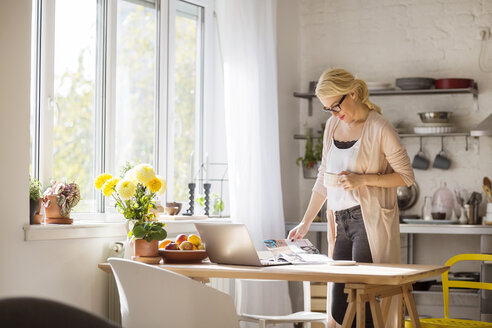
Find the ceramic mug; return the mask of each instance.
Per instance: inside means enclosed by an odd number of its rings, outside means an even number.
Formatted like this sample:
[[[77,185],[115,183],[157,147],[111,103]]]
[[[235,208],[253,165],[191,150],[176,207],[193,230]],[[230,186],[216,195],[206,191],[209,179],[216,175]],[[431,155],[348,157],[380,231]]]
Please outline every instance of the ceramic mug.
[[[433,164],[433,168],[436,168],[445,170],[449,169],[451,162],[446,156],[446,154],[442,151],[438,154],[437,154],[434,160]]]
[[[325,172],[324,175],[324,183],[325,187],[337,187],[339,182],[339,175],[331,173]]]
[[[416,169],[424,170],[428,169],[429,165],[429,161],[425,156],[425,154],[421,151],[419,151],[415,156],[412,162],[412,167]]]

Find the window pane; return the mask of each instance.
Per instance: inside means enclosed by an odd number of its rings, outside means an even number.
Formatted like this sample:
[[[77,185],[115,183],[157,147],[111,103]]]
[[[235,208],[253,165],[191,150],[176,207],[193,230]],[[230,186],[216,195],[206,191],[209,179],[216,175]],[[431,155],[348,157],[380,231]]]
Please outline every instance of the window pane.
[[[117,1],[116,64],[115,87],[116,94],[114,111],[115,115],[114,126],[114,159],[112,172],[116,173],[127,161],[135,163],[148,163],[153,165],[154,157],[154,126],[156,51],[155,25],[156,20],[155,9],[126,1]]]
[[[200,113],[201,107],[201,89],[202,85],[201,74],[202,53],[201,30],[201,16],[202,8],[185,2],[178,2],[175,23],[175,107],[174,120],[180,128],[175,130],[174,138],[174,200],[187,202],[188,198],[188,184],[191,180],[190,155],[194,151],[196,163],[199,153],[198,142],[201,137]],[[195,165],[195,174],[199,165]]]
[[[95,210],[93,181],[94,173],[95,99],[96,27],[96,1],[57,0],[55,8],[55,36],[54,59],[54,96],[56,101],[52,103],[53,115],[53,177],[58,180],[76,181],[81,187],[81,202],[72,210],[78,212],[91,212]]]

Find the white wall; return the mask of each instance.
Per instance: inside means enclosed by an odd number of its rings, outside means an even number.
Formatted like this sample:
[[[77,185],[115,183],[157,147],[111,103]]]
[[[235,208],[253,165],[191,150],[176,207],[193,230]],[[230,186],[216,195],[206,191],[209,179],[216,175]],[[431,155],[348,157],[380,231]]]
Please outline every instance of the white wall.
[[[30,47],[31,7],[31,0],[0,0],[0,47],[1,51],[0,66],[0,141],[2,157],[0,168],[2,191],[0,201],[2,211],[0,217],[1,226],[0,251],[1,268],[0,273],[0,297],[24,295],[44,297],[62,301],[101,315],[107,315],[107,287],[106,274],[97,269],[97,264],[105,260],[105,251],[110,240],[104,238],[92,239],[81,239],[25,242],[22,227],[28,220],[29,142]]]

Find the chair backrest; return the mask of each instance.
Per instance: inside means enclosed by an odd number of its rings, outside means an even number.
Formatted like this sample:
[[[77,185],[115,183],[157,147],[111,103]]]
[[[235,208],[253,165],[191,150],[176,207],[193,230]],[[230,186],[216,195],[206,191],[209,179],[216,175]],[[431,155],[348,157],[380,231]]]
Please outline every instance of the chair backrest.
[[[492,283],[482,282],[469,281],[465,281],[449,280],[448,271],[442,274],[442,283],[444,304],[444,308],[445,318],[449,318],[449,287],[470,288],[492,290]],[[462,261],[492,261],[492,255],[488,254],[461,254],[451,257],[444,265],[451,267],[456,263]]]
[[[122,323],[125,328],[164,327],[180,327],[184,328],[209,327],[222,327],[226,328],[239,327],[238,319],[236,314],[233,300],[231,296],[180,274],[174,273],[155,266],[118,258],[107,259],[112,268],[120,297],[120,304],[122,319]]]
[[[89,327],[96,328],[116,328],[120,326],[106,319],[96,315],[74,307],[70,305],[47,299],[30,297],[12,297],[10,298],[0,299],[0,309],[1,327],[8,327],[24,328],[31,327],[60,327],[83,328]]]

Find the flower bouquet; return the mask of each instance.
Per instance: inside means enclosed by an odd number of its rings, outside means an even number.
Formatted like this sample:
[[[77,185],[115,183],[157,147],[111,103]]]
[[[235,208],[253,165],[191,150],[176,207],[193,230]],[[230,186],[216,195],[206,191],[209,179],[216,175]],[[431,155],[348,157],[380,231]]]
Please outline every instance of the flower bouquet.
[[[80,200],[80,186],[74,182],[69,183],[63,182],[56,182],[55,180],[51,180],[51,186],[47,188],[43,195],[43,202],[45,209],[46,219],[46,223],[71,223],[74,221],[69,217],[72,209],[77,205]]]
[[[156,243],[155,251],[151,254],[158,254],[158,241],[166,238],[167,234],[163,223],[156,220],[155,215],[150,210],[156,208],[154,200],[158,195],[164,193],[167,187],[166,182],[162,177],[156,175],[155,171],[149,164],[140,164],[127,170],[122,177],[114,177],[110,174],[104,173],[98,176],[95,181],[95,187],[103,193],[107,197],[112,197],[115,201],[115,206],[120,213],[127,219],[132,226],[127,237],[138,240],[144,240],[149,243]],[[137,250],[134,254],[139,255]]]

